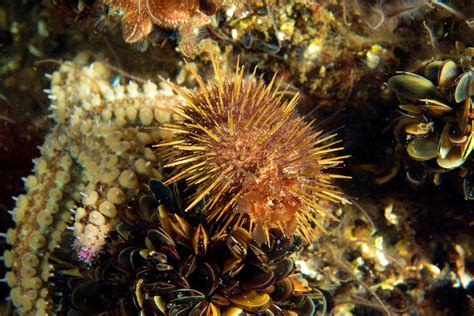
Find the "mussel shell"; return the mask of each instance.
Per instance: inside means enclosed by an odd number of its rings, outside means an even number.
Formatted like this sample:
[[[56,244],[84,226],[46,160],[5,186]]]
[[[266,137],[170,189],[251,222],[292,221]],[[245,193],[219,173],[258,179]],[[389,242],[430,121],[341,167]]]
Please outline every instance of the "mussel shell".
[[[413,122],[415,123],[411,123],[406,126],[405,127],[405,132],[410,135],[417,137],[422,137],[426,136],[431,132],[433,131],[433,124],[431,123]]]
[[[470,97],[474,96],[474,86],[473,71],[469,70],[471,71],[467,71],[457,78],[455,82],[454,83],[454,99],[456,103],[459,103],[465,100]]]
[[[219,284],[219,268],[213,264],[206,262],[204,262],[197,265],[196,269],[191,273],[187,279],[190,285],[190,287],[204,294],[204,295],[208,295],[215,291],[215,290]]]
[[[245,263],[240,259],[234,258],[227,260],[224,265],[224,269],[222,273],[229,277],[234,277],[239,274],[244,267],[245,267]]]
[[[114,289],[118,291],[118,288],[123,286],[128,288],[129,276],[129,272],[121,267],[113,260],[109,260],[104,263],[97,267],[96,267],[94,272],[95,276],[94,277],[96,281],[101,280],[99,281],[104,281],[114,285]]]
[[[188,277],[190,273],[191,273],[195,270],[196,266],[196,256],[192,255],[190,256],[188,256],[179,269],[180,274],[184,276],[184,277]]]
[[[131,265],[130,257],[133,250],[138,249],[135,247],[128,247],[126,248],[125,248],[120,251],[117,259],[119,266],[128,271],[132,271],[133,269]]]
[[[240,293],[229,298],[232,303],[241,308],[247,311],[256,313],[264,311],[267,307],[270,302],[270,296],[265,293],[261,293],[254,290],[250,290],[248,291],[244,291]]]
[[[228,236],[226,240],[226,244],[230,252],[234,258],[238,258],[239,259],[244,258],[247,254],[247,245],[243,241],[232,236]]]
[[[271,54],[275,54],[279,52],[281,49],[281,47],[279,45],[271,43],[269,43],[258,41],[256,45],[255,44],[255,49],[260,50],[267,53]]]
[[[241,308],[233,306],[226,308],[225,309],[221,311],[221,316],[245,316],[249,315],[248,313]]]
[[[302,274],[298,273],[296,273],[291,275],[287,278],[293,283],[293,291],[295,295],[305,295],[311,293],[312,291],[311,287],[309,287],[307,280],[303,278]]]
[[[293,272],[295,267],[293,259],[289,258],[285,258],[274,265],[273,270],[274,274],[275,272],[275,282],[279,282],[281,280],[285,278]]]
[[[229,234],[243,243],[246,244],[251,244],[252,239],[248,231],[241,227],[238,227]]]
[[[316,307],[312,299],[311,299],[307,297],[303,296],[296,299],[301,301],[297,303],[297,306],[295,310],[296,311],[296,315],[301,316],[312,316],[316,315]]]
[[[467,139],[461,147],[461,158],[465,160],[467,159],[467,158],[471,153],[474,147],[474,136],[472,132],[467,138]]]
[[[155,179],[151,179],[149,183],[150,190],[151,190],[156,199],[160,204],[164,204],[169,211],[175,212],[174,196],[173,193],[170,188],[160,181]]]
[[[473,112],[473,100],[472,98],[468,98],[461,104],[460,104],[456,112],[456,116],[457,120],[461,133],[465,134],[469,132],[469,128],[471,127],[472,129],[472,122],[473,118],[471,116]]]
[[[474,174],[470,174],[472,175],[469,175],[464,178],[463,185],[464,196],[466,200],[474,200]]]
[[[451,144],[453,144],[453,146],[462,146],[467,142],[468,138],[468,136],[460,133],[459,132],[455,130],[451,130],[449,134],[448,135],[448,139]]]
[[[221,315],[220,310],[220,308],[215,305],[211,302],[205,301],[203,301],[198,304],[190,311],[189,316],[219,316]]]
[[[133,270],[136,270],[144,266],[147,266],[148,264],[148,260],[143,257],[143,253],[142,251],[143,249],[136,248],[136,249],[131,250],[129,257],[130,265]]]
[[[135,282],[134,287],[134,291],[135,295],[134,296],[135,304],[141,308],[142,310],[145,302],[145,296],[142,290],[142,286],[144,282],[144,280],[143,279],[139,279]]]
[[[215,14],[217,10],[217,5],[215,1],[211,0],[200,0],[199,3],[199,11],[203,13],[208,16],[211,16]]]
[[[140,197],[139,202],[139,211],[141,216],[146,222],[153,223],[159,223],[158,216],[157,208],[159,204],[156,199],[152,196],[150,195],[144,195]]]
[[[165,206],[162,204],[158,206],[159,221],[161,226],[161,227],[165,233],[169,235],[168,236],[172,237],[174,236],[174,232],[172,226],[171,227],[170,215],[168,211]]]
[[[437,162],[439,166],[445,169],[453,169],[457,168],[462,165],[465,161],[467,159],[463,159],[462,156],[460,148],[456,147],[453,147],[446,156],[445,158],[438,157]]]
[[[167,263],[167,258],[165,254],[155,251],[148,251],[146,259],[148,260],[152,263]]]
[[[405,131],[405,127],[408,125],[419,121],[418,117],[416,119],[409,117],[401,117],[395,125],[393,129],[393,133],[395,137],[396,142],[401,146],[406,146],[406,143],[407,135]]]
[[[237,254],[241,253],[235,249],[239,249],[243,246],[234,238],[232,239],[227,235],[223,235],[209,244],[211,245],[208,250],[208,257],[211,258],[220,265],[220,270],[222,275],[230,276],[234,275],[239,272],[243,265],[242,261],[245,256],[240,256]],[[232,253],[231,249],[235,250]]]
[[[272,293],[270,293],[271,296],[273,301],[278,302],[284,302],[290,298],[292,296],[294,287],[292,282],[288,279],[283,279],[283,280],[279,282],[274,284],[274,289]]]
[[[423,77],[409,72],[406,72],[401,74],[393,76],[388,80],[388,84],[391,90],[395,92],[399,98],[402,103],[406,103],[406,101],[415,101],[421,99],[443,99],[442,95],[439,92],[431,81]]]
[[[171,303],[167,304],[168,311],[169,312],[164,315],[173,316],[188,316],[190,312],[193,308],[194,306],[185,305],[181,304],[169,304]]]
[[[445,159],[452,147],[452,145],[450,141],[449,140],[449,135],[452,125],[451,123],[446,123],[443,128],[438,145],[438,158]]]
[[[146,243],[147,248],[159,251],[164,245],[168,245],[172,247],[176,248],[176,244],[172,238],[160,227],[156,228],[158,229],[151,229],[147,232],[147,236],[145,240],[145,245]]]
[[[242,37],[242,42],[243,46],[247,49],[250,49],[252,46],[254,42],[254,39],[252,34],[248,33]]]
[[[442,66],[439,68],[438,79],[438,84],[441,90],[447,90],[459,75],[459,71],[457,66],[456,63],[451,60],[447,60],[449,61],[444,62]]]
[[[192,243],[193,249],[195,254],[199,256],[202,256],[206,254],[209,242],[209,237],[207,233],[207,232],[201,224],[200,223],[198,227],[195,231],[193,236]]]
[[[144,259],[147,259],[149,255],[150,252],[152,252],[148,249],[140,249],[139,252],[140,256]],[[154,251],[153,249],[152,251]]]
[[[174,269],[175,268],[171,265],[164,263],[157,263],[155,266],[155,268],[156,270],[161,272],[166,271],[170,271]]]
[[[187,289],[181,289],[175,290],[170,293],[170,303],[177,304],[183,304],[196,305],[194,304],[205,299],[205,295],[197,290],[191,289],[185,288]]]
[[[223,295],[227,297],[233,295],[237,291],[240,284],[241,283],[237,280],[233,279],[225,279],[221,285],[219,290]]]
[[[420,161],[424,161],[432,159],[437,157],[438,153],[438,140],[433,137],[429,138],[417,138],[413,140],[408,144],[407,148],[407,152],[410,157],[415,160]]]
[[[287,316],[286,311],[283,311],[282,308],[281,308],[275,304],[271,303],[268,309],[269,310],[267,311],[272,313],[269,315],[280,316]]]
[[[116,230],[120,237],[126,241],[131,237],[133,229],[132,228],[132,227],[124,222],[120,222],[116,227]]]
[[[418,116],[423,110],[420,106],[412,104],[402,104],[400,105],[399,106],[400,110],[402,110],[402,114],[411,118],[414,118]]]
[[[453,110],[451,107],[440,101],[435,100],[431,99],[420,99],[417,103],[419,107],[425,111],[430,115],[434,117],[441,117],[445,115]]]
[[[170,283],[166,281],[168,280],[164,279],[163,280],[154,282],[146,282],[146,280],[142,280],[145,282],[141,285],[141,290],[148,296],[163,296],[167,295],[172,291],[176,290],[177,286],[171,283]]]
[[[426,66],[424,72],[424,76],[429,79],[429,80],[435,84],[438,84],[439,70],[441,67],[445,62],[441,60],[439,60],[431,62],[427,65]]]
[[[300,249],[302,241],[300,236],[294,234],[286,236],[283,232],[271,231],[271,235],[276,236],[270,239],[272,240],[270,249],[267,253],[270,260],[269,262],[273,264],[274,263],[279,261]],[[265,251],[263,247],[261,248]]]
[[[177,248],[174,247],[170,245],[163,245],[161,248],[161,252],[165,254],[169,259],[175,262],[179,262],[181,261],[181,257],[177,249]]]
[[[160,296],[154,296],[153,301],[155,305],[160,312],[164,314],[166,310],[166,303],[162,297]]]
[[[270,260],[269,259],[266,253],[258,247],[254,245],[250,244],[248,245],[250,250],[251,251],[249,251],[247,259],[252,262],[266,263]]]
[[[267,269],[267,270],[260,268],[262,267],[255,266],[251,264],[247,264],[244,268],[239,275],[240,282],[241,284],[241,288],[245,290],[259,289],[263,289],[269,286],[273,283],[274,279],[274,271]]]
[[[231,304],[229,299],[226,297],[220,294],[221,293],[214,292],[212,295],[211,299],[213,303],[217,306],[222,308],[223,307],[229,306]]]
[[[191,239],[191,230],[192,232],[191,226],[187,223],[185,219],[175,214],[171,214],[169,217],[171,226],[175,234],[184,239],[189,240]]]

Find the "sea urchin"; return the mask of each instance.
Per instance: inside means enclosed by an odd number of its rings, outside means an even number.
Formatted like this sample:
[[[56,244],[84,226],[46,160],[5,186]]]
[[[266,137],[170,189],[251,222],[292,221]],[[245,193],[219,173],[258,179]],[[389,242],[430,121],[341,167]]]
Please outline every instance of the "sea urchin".
[[[172,183],[185,178],[187,185],[197,188],[186,210],[190,210],[204,199],[208,222],[217,222],[222,230],[246,223],[254,238],[260,242],[268,242],[268,230],[273,227],[282,229],[286,234],[297,232],[308,240],[312,239],[316,227],[322,228],[316,217],[317,213],[333,218],[320,201],[345,202],[343,195],[330,181],[334,178],[348,178],[345,176],[327,173],[326,169],[342,164],[344,156],[327,157],[329,153],[340,151],[343,147],[335,147],[340,141],[334,140],[335,134],[323,135],[323,131],[313,132],[311,123],[306,122],[296,111],[298,95],[286,102],[275,75],[268,85],[255,78],[255,70],[251,78],[244,78],[244,67],[237,66],[235,75],[225,75],[214,59],[215,80],[207,84],[193,69],[193,74],[199,85],[200,90],[192,92],[173,87],[186,101],[174,111],[182,117],[181,122],[166,125],[165,129],[174,133],[176,137],[171,141],[156,145],[164,150],[162,154],[169,167],[176,167],[176,172],[166,183]]]

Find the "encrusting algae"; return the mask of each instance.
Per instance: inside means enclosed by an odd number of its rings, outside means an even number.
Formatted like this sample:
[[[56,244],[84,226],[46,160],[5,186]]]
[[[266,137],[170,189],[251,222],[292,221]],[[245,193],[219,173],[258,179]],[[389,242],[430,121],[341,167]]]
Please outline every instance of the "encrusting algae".
[[[7,232],[7,242],[13,247],[4,254],[6,266],[12,269],[5,275],[11,290],[11,298],[20,314],[34,313],[41,315],[52,312],[51,297],[48,281],[53,272],[48,261],[50,253],[58,246],[62,246],[61,235],[68,227],[73,230],[76,238],[74,244],[79,258],[90,264],[106,243],[106,238],[119,221],[119,213],[150,178],[162,178],[161,171],[156,163],[157,158],[149,145],[163,140],[167,133],[156,128],[174,117],[170,110],[179,100],[168,88],[161,89],[151,81],[140,85],[131,81],[127,86],[114,83],[114,73],[99,61],[88,65],[81,63],[65,62],[51,77],[51,88],[47,92],[52,101],[51,116],[57,124],[47,137],[41,148],[41,157],[35,160],[34,174],[25,179],[26,194],[19,195],[13,213],[13,218],[17,226]],[[71,225],[71,216],[75,217]]]
[[[166,124],[164,129],[176,134],[171,141],[156,145],[165,149],[162,155],[169,167],[178,167],[176,173],[165,182],[172,183],[184,178],[189,186],[196,186],[196,191],[187,209],[191,209],[206,197],[205,205],[208,210],[207,221],[221,223],[223,231],[229,226],[238,227],[250,219],[252,235],[258,242],[266,242],[269,238],[269,228],[278,228],[287,234],[297,232],[310,242],[315,236],[315,226],[324,230],[317,216],[321,215],[334,218],[324,205],[325,201],[347,202],[340,191],[331,183],[331,179],[348,177],[331,173],[326,170],[340,165],[347,156],[327,156],[343,149],[335,146],[341,141],[334,140],[335,134],[312,131],[312,124],[304,121],[295,110],[298,94],[288,101],[284,101],[284,94],[276,75],[268,85],[252,76],[245,79],[243,67],[237,66],[235,75],[225,74],[213,59],[215,80],[207,84],[194,72],[200,89],[195,92],[187,92],[175,86],[171,87],[187,101],[173,111],[183,119],[175,124]]]

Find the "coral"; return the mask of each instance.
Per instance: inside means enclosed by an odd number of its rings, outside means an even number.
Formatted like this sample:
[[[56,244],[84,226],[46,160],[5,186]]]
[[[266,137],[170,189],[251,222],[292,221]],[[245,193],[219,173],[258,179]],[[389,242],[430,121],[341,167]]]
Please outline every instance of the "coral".
[[[155,128],[173,117],[169,110],[178,100],[170,90],[160,89],[149,81],[141,85],[131,82],[125,87],[118,83],[120,76],[98,61],[86,66],[82,56],[75,62],[63,63],[59,70],[51,75],[51,88],[47,92],[53,103],[50,116],[56,124],[41,147],[41,156],[35,160],[34,174],[25,179],[26,193],[19,196],[13,214],[16,227],[7,231],[7,241],[12,248],[4,253],[5,265],[12,270],[5,275],[11,290],[11,297],[20,314],[35,312],[41,315],[52,311],[51,296],[48,281],[53,271],[48,261],[52,250],[62,245],[62,233],[70,224],[76,238],[75,243],[80,259],[90,263],[106,242],[106,237],[118,222],[118,214],[136,194],[142,185],[148,181],[149,177],[160,178],[162,174],[155,163],[158,159],[148,146],[164,138],[167,134]],[[75,215],[71,225],[71,210]]]
[[[311,299],[312,291],[295,267],[291,254],[298,250],[301,240],[296,236],[284,236],[281,230],[273,230],[270,235],[270,245],[262,247],[252,240],[247,230],[241,227],[228,234],[217,236],[210,235],[205,223],[200,224],[188,222],[189,213],[182,216],[169,212],[167,208],[173,208],[173,197],[171,190],[155,179],[149,184],[153,194],[142,195],[139,203],[140,208],[128,222],[119,229],[122,238],[116,245],[117,253],[110,259],[101,264],[100,273],[75,283],[71,290],[71,302],[75,309],[87,314],[104,312],[120,309],[124,315],[137,314],[137,311],[126,310],[129,306],[126,302],[134,301],[139,313],[150,315],[233,315],[243,313],[271,313],[275,315],[314,315],[315,305]],[[104,291],[108,287],[111,291]]]
[[[297,231],[309,241],[314,237],[315,226],[323,229],[317,214],[333,217],[326,209],[325,201],[341,202],[346,200],[330,180],[345,177],[330,173],[326,169],[342,164],[343,156],[326,156],[330,153],[340,151],[342,147],[334,147],[341,141],[334,141],[335,134],[311,131],[312,125],[305,122],[295,109],[298,99],[297,95],[288,101],[284,101],[284,95],[280,90],[281,81],[277,82],[276,75],[268,85],[254,77],[244,78],[244,68],[237,67],[235,76],[224,74],[214,59],[215,80],[206,85],[196,72],[193,73],[201,88],[195,92],[189,92],[173,87],[186,101],[174,112],[184,119],[176,124],[167,124],[165,129],[175,133],[173,140],[156,145],[165,149],[163,155],[168,167],[178,167],[175,175],[166,181],[168,184],[185,178],[188,185],[196,187],[196,192],[187,209],[191,209],[203,199],[208,209],[207,221],[220,221],[224,231],[229,225],[238,226],[249,219],[254,227],[251,235],[260,242],[268,241],[269,228],[281,228],[287,235]]]
[[[398,138],[406,137],[400,141],[405,145],[408,156],[414,160],[423,162],[428,169],[436,174],[443,173],[448,170],[464,167],[470,156],[474,147],[472,126],[474,117],[473,110],[474,85],[472,56],[467,55],[456,60],[442,59],[428,62],[421,67],[418,74],[407,72],[403,72],[389,79],[389,86],[397,95],[400,101],[400,110],[404,115],[397,125],[396,133],[403,133]],[[461,174],[466,175],[468,171],[464,170]],[[473,50],[469,47],[466,52]]]
[[[181,0],[177,1],[155,0],[150,1],[134,0],[103,0],[105,4],[109,5],[111,8],[123,11],[122,19],[122,31],[125,42],[134,43],[143,40],[152,30],[154,24],[168,28],[180,28],[184,27],[183,30],[191,31],[185,26],[199,27],[209,22],[207,17],[216,13],[217,5],[211,0]]]

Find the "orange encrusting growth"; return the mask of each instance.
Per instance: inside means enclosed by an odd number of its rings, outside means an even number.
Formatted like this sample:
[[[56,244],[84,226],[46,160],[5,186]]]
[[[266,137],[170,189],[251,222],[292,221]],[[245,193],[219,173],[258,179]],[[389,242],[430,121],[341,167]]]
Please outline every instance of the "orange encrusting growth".
[[[114,9],[123,11],[122,22],[122,31],[125,42],[134,43],[143,40],[152,30],[154,25],[158,25],[167,28],[178,28],[189,23],[194,26],[200,26],[206,24],[208,20],[207,16],[214,15],[217,9],[216,3],[212,0],[175,0],[171,1],[167,0],[102,0],[104,4],[108,5]]]
[[[184,119],[179,123],[165,125],[165,129],[175,134],[175,140],[155,145],[163,149],[163,155],[168,167],[176,167],[176,173],[167,180],[168,184],[182,179],[186,180],[188,185],[196,187],[196,192],[187,208],[191,209],[206,197],[207,220],[219,223],[222,230],[239,225],[248,220],[252,236],[259,242],[268,241],[268,228],[281,227],[285,233],[297,232],[307,240],[312,240],[316,227],[324,230],[317,218],[317,214],[336,218],[321,205],[320,201],[347,202],[342,194],[330,181],[334,178],[348,178],[341,175],[327,173],[326,169],[340,165],[347,156],[327,157],[329,153],[341,151],[343,147],[335,147],[341,141],[334,140],[335,134],[324,136],[322,131],[313,132],[311,123],[305,122],[295,109],[298,98],[297,94],[289,101],[285,101],[280,89],[281,81],[276,82],[276,75],[267,86],[261,79],[257,81],[254,74],[249,78],[244,80],[244,68],[237,65],[236,74],[225,76],[214,59],[215,80],[208,84],[194,71],[200,90],[196,92],[185,91],[176,86],[172,86],[186,101],[175,110]]]

